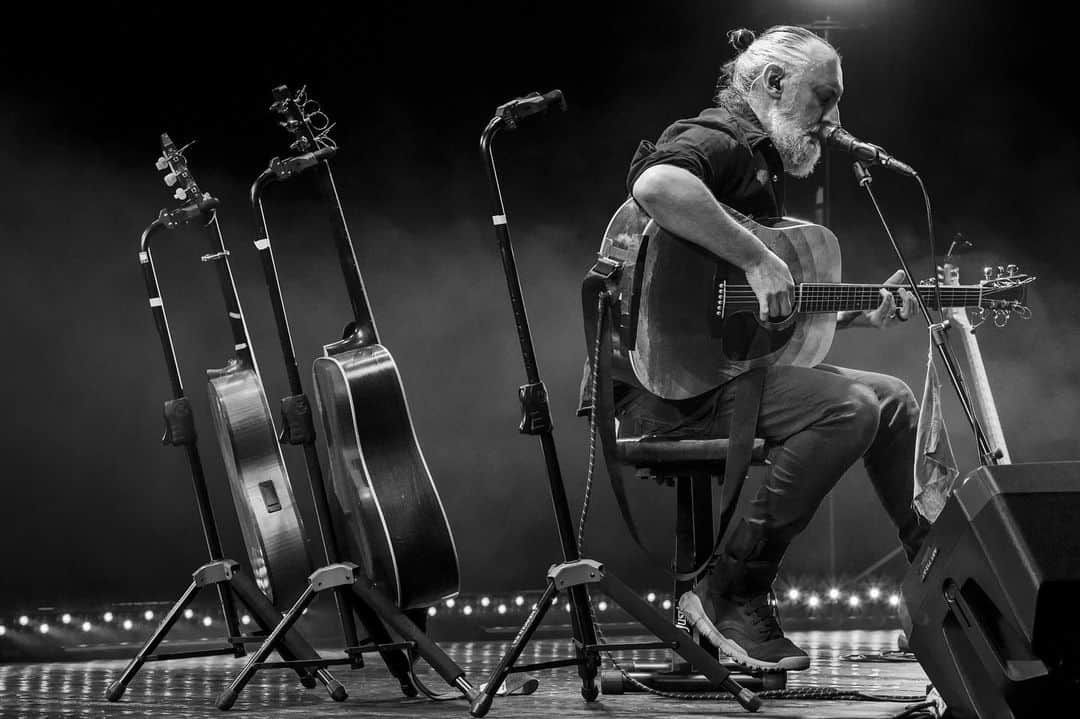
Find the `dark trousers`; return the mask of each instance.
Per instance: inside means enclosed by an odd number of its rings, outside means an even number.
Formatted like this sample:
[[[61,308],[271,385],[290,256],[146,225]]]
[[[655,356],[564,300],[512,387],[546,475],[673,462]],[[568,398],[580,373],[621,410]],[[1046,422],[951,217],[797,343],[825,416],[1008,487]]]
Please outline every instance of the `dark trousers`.
[[[918,405],[909,387],[897,378],[872,372],[822,365],[812,368],[775,365],[767,370],[756,434],[768,441],[769,473],[744,516],[738,517],[709,580],[710,590],[726,594],[749,595],[769,591],[788,545],[807,525],[820,503],[846,470],[861,457],[878,497],[897,530],[908,560],[914,557],[930,525],[912,507],[913,473]],[[705,396],[673,403],[643,392],[634,392],[619,405],[620,435],[665,434],[726,437],[730,428],[734,391],[730,383]]]

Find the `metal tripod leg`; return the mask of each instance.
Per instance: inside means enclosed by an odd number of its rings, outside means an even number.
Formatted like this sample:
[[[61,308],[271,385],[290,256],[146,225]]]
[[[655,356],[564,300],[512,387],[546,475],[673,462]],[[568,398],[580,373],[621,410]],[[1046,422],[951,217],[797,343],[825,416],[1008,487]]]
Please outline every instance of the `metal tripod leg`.
[[[352,585],[351,589],[359,604],[366,606],[380,620],[388,625],[404,639],[413,643],[416,652],[450,685],[460,690],[465,697],[471,700],[476,697],[477,692],[466,679],[464,670],[458,665],[410,619],[369,581],[363,574],[358,572],[356,581]]]
[[[226,710],[232,707],[241,691],[273,650],[278,649],[280,654],[282,647],[278,647],[279,643],[284,644],[294,642],[295,638],[290,639],[289,634],[293,626],[316,595],[316,591],[310,583],[298,599],[250,658],[241,671],[218,697],[216,704],[219,709]],[[343,701],[347,696],[345,689],[324,667],[319,667],[316,671],[317,678],[324,683],[334,701]],[[318,660],[318,655],[310,649],[311,659]],[[310,658],[301,656],[301,661]]]
[[[366,630],[371,641],[378,647],[391,644],[393,641],[386,626],[369,604],[354,591],[347,595],[348,602],[346,606],[352,609]],[[414,697],[418,695],[418,690],[412,681],[410,663],[407,655],[404,650],[379,648],[379,654],[391,675],[399,681],[401,691],[407,697]]]
[[[761,705],[761,700],[730,677],[730,672],[704,649],[637,595],[629,587],[612,575],[601,572],[600,580],[595,583],[618,605],[643,625],[656,637],[671,644],[676,652],[723,690],[733,694],[739,703],[749,711],[756,711]]]
[[[167,613],[155,631],[125,668],[118,679],[110,684],[106,693],[107,701],[116,702],[122,697],[128,685],[146,661],[153,653],[174,625],[182,613],[193,600],[201,587],[196,583],[192,583]]]
[[[263,629],[268,631],[280,619],[280,614],[270,601],[258,590],[250,579],[238,571],[239,565],[236,561],[227,559],[211,562],[202,566],[193,573],[193,582],[164,617],[161,623],[115,682],[107,688],[106,697],[109,701],[118,701],[126,691],[126,687],[145,663],[149,661],[223,655],[244,656],[242,641],[237,641],[238,632],[229,634],[230,647],[212,650],[203,650],[155,656],[155,651],[175,624],[182,613],[202,589],[213,586],[222,594],[227,626],[236,624],[230,593],[235,595]],[[301,636],[291,636],[281,651],[286,660],[315,658],[319,657]],[[334,679],[328,675],[324,677],[305,668],[296,668],[304,687],[313,688],[318,680]],[[228,621],[230,611],[233,616],[232,622]]]
[[[554,582],[549,579],[548,585],[500,662],[492,673],[486,685],[471,704],[470,713],[473,717],[483,717],[488,713],[497,690],[511,672],[514,665],[551,606],[552,602],[558,591]]]

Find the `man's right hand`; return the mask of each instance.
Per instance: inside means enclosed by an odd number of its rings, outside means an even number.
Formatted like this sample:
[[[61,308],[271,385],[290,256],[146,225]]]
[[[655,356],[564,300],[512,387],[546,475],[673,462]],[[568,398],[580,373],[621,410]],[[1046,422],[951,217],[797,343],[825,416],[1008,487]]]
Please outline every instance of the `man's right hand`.
[[[770,250],[765,249],[759,261],[746,270],[746,277],[759,302],[759,319],[763,322],[767,322],[769,317],[782,318],[791,314],[794,306],[794,282],[787,264]]]

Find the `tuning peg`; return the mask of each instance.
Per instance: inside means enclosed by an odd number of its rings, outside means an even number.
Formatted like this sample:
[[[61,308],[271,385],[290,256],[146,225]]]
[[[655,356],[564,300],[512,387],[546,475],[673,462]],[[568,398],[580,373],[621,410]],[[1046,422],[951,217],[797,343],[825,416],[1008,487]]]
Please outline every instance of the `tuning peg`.
[[[983,269],[984,280],[989,280],[993,279],[993,268],[986,265]]]
[[[1007,274],[1011,276],[1017,274],[1019,270],[1018,265],[1011,263],[1006,266]]]
[[[997,275],[997,277],[1001,277],[1005,275],[1005,270],[1004,266],[1000,265],[998,265],[996,269]]]
[[[178,179],[177,174],[172,171],[164,176],[164,181],[167,186],[172,187],[177,183]]]
[[[1002,328],[1007,325],[1010,317],[1010,313],[1008,310],[996,309],[993,312],[993,319],[995,326]]]
[[[168,160],[163,156],[158,158],[155,164],[155,168],[160,171],[168,170]]]
[[[187,191],[183,188],[177,188],[174,193],[174,198],[181,201],[186,201],[188,196]]]

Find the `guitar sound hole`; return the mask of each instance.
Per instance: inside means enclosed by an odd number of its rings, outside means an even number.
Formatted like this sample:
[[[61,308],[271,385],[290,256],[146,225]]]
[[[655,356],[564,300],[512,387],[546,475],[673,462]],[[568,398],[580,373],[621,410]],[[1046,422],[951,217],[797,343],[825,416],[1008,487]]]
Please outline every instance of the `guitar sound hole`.
[[[751,353],[751,343],[756,333],[761,327],[754,316],[748,313],[739,313],[724,319],[722,330],[722,344],[724,357],[732,361],[747,361],[779,350],[788,342],[795,330],[795,324],[781,330],[768,332],[769,341],[767,349],[763,352]]]

